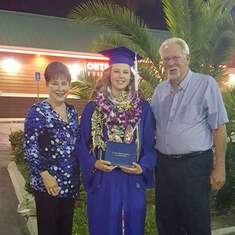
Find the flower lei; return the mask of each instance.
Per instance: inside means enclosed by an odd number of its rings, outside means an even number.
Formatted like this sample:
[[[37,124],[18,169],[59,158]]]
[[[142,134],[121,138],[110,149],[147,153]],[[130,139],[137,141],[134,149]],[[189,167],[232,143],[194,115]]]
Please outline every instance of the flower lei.
[[[137,124],[139,120],[142,110],[140,103],[140,99],[137,94],[129,98],[127,92],[122,92],[119,97],[114,100],[105,96],[102,92],[98,92],[95,99],[96,109],[92,116],[92,128],[93,146],[93,150],[98,147],[104,150],[103,132],[102,130],[103,122],[101,125],[100,121],[102,120],[108,128],[108,133],[115,131],[115,135],[116,134],[123,138],[127,129],[131,126],[133,129]],[[99,123],[97,122],[99,119]]]

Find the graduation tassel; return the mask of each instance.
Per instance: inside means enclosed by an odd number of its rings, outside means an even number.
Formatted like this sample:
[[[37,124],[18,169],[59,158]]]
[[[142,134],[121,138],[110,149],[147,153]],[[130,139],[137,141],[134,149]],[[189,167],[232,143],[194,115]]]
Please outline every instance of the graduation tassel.
[[[138,92],[138,81],[139,83],[138,79],[139,75],[138,77],[138,68],[137,57],[137,53],[135,53],[135,58],[134,65],[135,69],[134,67],[135,71],[134,75],[135,81],[135,91]]]

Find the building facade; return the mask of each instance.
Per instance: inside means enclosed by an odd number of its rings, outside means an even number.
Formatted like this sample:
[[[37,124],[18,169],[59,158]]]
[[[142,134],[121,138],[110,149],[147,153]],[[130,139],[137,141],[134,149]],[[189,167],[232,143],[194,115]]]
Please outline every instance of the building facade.
[[[60,61],[67,65],[71,73],[73,80],[77,80],[81,74],[85,72],[90,76],[98,77],[102,75],[102,71],[108,66],[108,59],[97,53],[90,53],[91,41],[98,35],[98,31],[91,26],[80,26],[71,20],[62,18],[7,11],[0,10],[0,26],[1,30],[0,39],[0,119],[11,118],[23,118],[31,105],[36,102],[47,97],[47,93],[43,74],[46,67],[51,61]],[[69,95],[68,102],[76,106],[80,113],[87,100],[82,100],[78,97]]]

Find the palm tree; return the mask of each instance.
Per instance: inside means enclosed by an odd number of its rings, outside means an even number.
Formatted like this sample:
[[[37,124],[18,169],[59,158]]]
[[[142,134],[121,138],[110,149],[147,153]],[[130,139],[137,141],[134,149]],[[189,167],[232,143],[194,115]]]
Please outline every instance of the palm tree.
[[[75,95],[81,98],[82,99],[86,100],[90,98],[90,95],[95,87],[96,81],[98,78],[92,76],[88,76],[85,70],[84,72],[80,74],[77,80],[72,82],[71,85],[70,94]]]
[[[224,76],[224,68],[220,65],[226,62],[230,55],[231,49],[235,44],[234,26],[230,12],[234,0],[220,1],[222,0],[209,0],[206,2],[203,0],[163,0],[163,3],[168,29],[173,36],[178,36],[184,38],[190,46],[192,55],[191,64],[192,69],[201,72],[208,73],[217,78]],[[120,45],[124,45],[137,52],[144,58],[144,62],[140,66],[140,75],[145,79],[144,85],[148,84],[148,90],[150,97],[154,88],[163,78],[158,52],[161,39],[157,40],[152,36],[151,30],[146,25],[143,20],[138,17],[129,9],[116,4],[103,1],[93,1],[91,0],[78,6],[72,11],[71,16],[79,23],[94,23],[107,29],[93,42],[93,49],[97,51]]]
[[[163,6],[169,31],[175,36],[184,38],[189,45],[192,57],[191,60],[191,68],[203,73],[209,73],[217,79],[224,75],[224,69],[220,65],[227,62],[235,45],[234,25],[231,14],[231,6],[235,1],[231,0],[224,1],[218,0],[209,0],[205,2],[204,0],[163,0]]]
[[[140,85],[144,87],[146,97],[149,98],[152,94],[154,89],[159,81],[162,77],[159,60],[158,51],[160,40],[156,40],[152,34],[152,33],[145,23],[130,10],[114,3],[110,3],[93,1],[89,1],[80,5],[73,10],[70,16],[75,19],[79,23],[95,23],[108,29],[95,40],[93,44],[93,50],[97,51],[121,45],[128,46],[131,50],[135,51],[143,57],[143,62],[139,65],[140,75],[146,81],[142,81]],[[166,33],[161,36],[165,37]]]

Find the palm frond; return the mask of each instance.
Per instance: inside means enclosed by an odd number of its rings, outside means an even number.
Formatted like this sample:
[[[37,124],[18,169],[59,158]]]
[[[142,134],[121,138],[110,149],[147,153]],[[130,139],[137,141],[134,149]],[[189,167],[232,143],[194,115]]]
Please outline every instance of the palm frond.
[[[145,51],[143,51],[140,47],[135,44],[130,40],[126,38],[124,38],[121,34],[115,33],[104,33],[106,34],[102,34],[92,42],[92,46],[91,47],[93,51],[100,51],[106,49],[113,48],[111,47],[116,47],[120,45],[125,46],[132,50],[133,51],[137,52],[143,59],[147,59],[150,60],[148,56]],[[153,42],[157,45],[159,46],[160,45],[160,41],[158,39],[154,39]],[[159,61],[160,59],[158,53],[155,56],[158,63],[157,62],[157,66],[159,66]]]
[[[175,36],[183,38],[188,44],[193,55],[196,56],[197,60],[192,59],[191,64],[193,68],[198,66],[204,62],[197,56],[199,55],[198,48],[203,48],[204,45],[201,39],[203,34],[201,28],[201,22],[203,22],[204,16],[199,13],[201,8],[202,8],[203,0],[196,0],[198,1],[192,0],[193,1],[185,0],[177,0],[173,1],[169,0],[163,0],[164,10],[168,26],[169,31]],[[195,39],[195,35],[197,35],[196,41]]]
[[[229,57],[229,54],[233,45],[233,37],[235,41],[235,33],[228,35],[227,31],[234,32],[234,27],[229,6],[235,0],[229,0],[225,2],[220,0],[209,0],[206,2],[203,0],[177,0],[173,1],[169,0],[163,0],[164,10],[168,24],[169,31],[173,33],[173,35],[183,38],[189,45],[192,57],[191,62],[191,69],[201,72],[207,72],[214,76],[223,77],[223,69],[218,68],[219,62],[224,61]],[[226,42],[226,45],[223,43]]]
[[[177,0],[173,1],[167,0],[163,0],[162,2],[166,20],[168,27],[173,35],[174,36],[179,36],[183,38],[188,41],[187,38],[189,38],[186,34],[185,36],[186,30],[182,29],[187,28],[189,32],[191,28],[190,21],[191,23],[190,16],[190,11],[189,7],[188,2],[187,0]]]
[[[163,77],[161,72],[159,71],[163,71],[160,68],[160,64],[158,68],[157,68],[151,63],[152,62],[147,60],[139,64],[139,72],[140,76],[150,84],[151,84],[151,86],[155,88],[159,82],[163,80]]]
[[[107,27],[109,31],[114,32],[121,35],[125,38],[131,41],[143,51],[144,51],[153,62],[154,64],[158,64],[158,61],[156,60],[157,50],[158,48],[153,39],[150,33],[148,28],[145,24],[143,20],[136,16],[132,11],[125,7],[120,6],[116,4],[103,1],[94,1],[90,0],[74,8],[70,16],[74,19],[79,23],[95,23],[99,25]]]
[[[140,87],[140,91],[143,93],[145,98],[150,101],[156,86],[163,80],[163,74],[160,72],[158,71],[162,71],[161,66],[160,64],[158,68],[157,68],[148,60],[146,60],[139,64],[139,73],[142,79],[141,79],[139,87]]]
[[[147,101],[151,101],[152,96],[154,92],[154,87],[149,83],[145,80],[141,80],[139,85],[139,89],[141,93]]]
[[[211,61],[210,59],[211,64],[219,66],[220,65],[223,63],[227,62],[230,58],[232,54],[234,51],[235,44],[235,40],[234,33],[231,31],[224,31],[217,40],[214,46],[213,50],[211,54]]]
[[[71,83],[71,85],[70,94],[78,96],[83,99],[89,99],[91,94],[95,87],[97,79],[96,77],[88,76],[86,72],[85,72],[80,75],[78,80]]]
[[[121,34],[115,33],[104,33],[106,34],[102,34],[92,42],[92,46],[91,47],[93,51],[100,51],[106,49],[113,48],[111,47],[116,47],[120,45],[125,46],[129,48],[133,51],[137,52],[141,57],[145,57],[146,56],[144,51],[139,48],[139,47],[132,43],[132,41],[128,39],[123,37]]]

